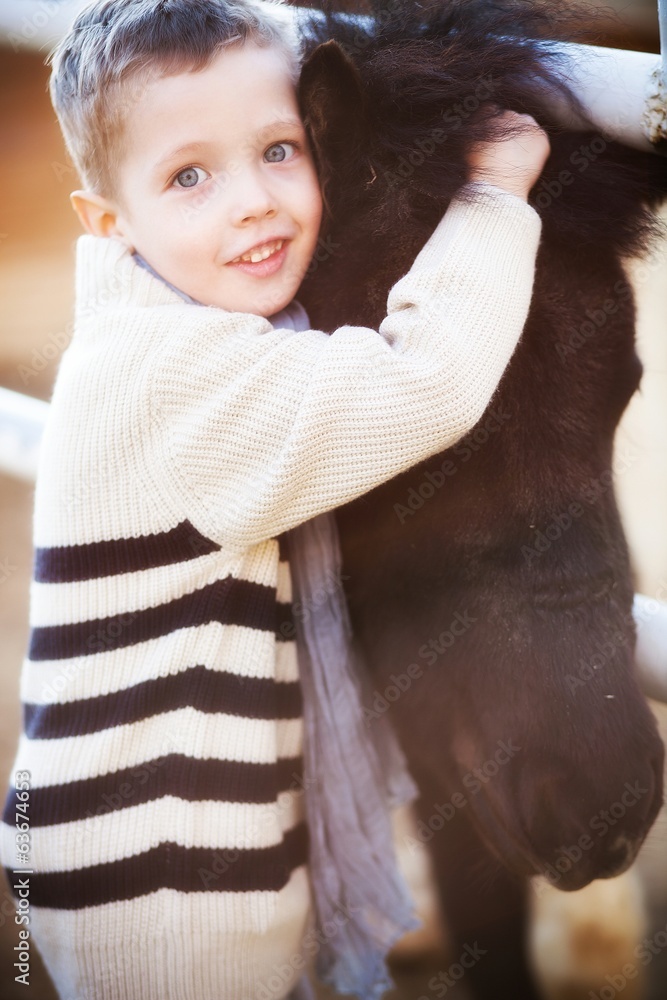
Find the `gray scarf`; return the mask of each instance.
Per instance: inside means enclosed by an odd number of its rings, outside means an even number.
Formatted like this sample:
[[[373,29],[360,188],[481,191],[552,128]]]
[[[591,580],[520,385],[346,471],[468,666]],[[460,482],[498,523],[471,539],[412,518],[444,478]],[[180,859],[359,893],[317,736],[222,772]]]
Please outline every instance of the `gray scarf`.
[[[289,560],[295,596],[308,613],[295,615],[298,663],[304,703],[304,768],[305,800],[310,839],[310,868],[319,946],[316,962],[317,975],[339,993],[356,995],[361,1000],[377,1000],[393,985],[386,966],[386,954],[399,937],[420,925],[412,916],[412,903],[395,858],[390,809],[413,798],[416,792],[386,714],[374,720],[370,729],[363,720],[364,668],[354,643],[340,577],[340,555],[335,516],[326,512],[288,532]]]

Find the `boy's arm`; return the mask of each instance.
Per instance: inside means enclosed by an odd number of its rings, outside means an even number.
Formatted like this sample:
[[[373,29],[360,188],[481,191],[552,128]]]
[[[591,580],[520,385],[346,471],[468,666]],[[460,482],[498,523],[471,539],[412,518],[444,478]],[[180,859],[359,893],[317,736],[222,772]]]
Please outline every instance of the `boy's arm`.
[[[519,339],[530,305],[541,220],[528,203],[489,184],[472,184],[454,200],[408,274],[389,293],[387,316],[378,331],[359,327],[343,327],[334,332],[271,330],[261,318],[210,311],[184,345],[185,330],[164,340],[150,386],[153,434],[147,471],[164,500],[222,546],[242,550],[353,499],[457,441],[474,426],[486,409]]]
[[[550,43],[547,51],[557,54],[558,58],[551,66],[568,85],[582,104],[589,121],[584,121],[560,92],[546,89],[540,80],[540,85],[547,99],[548,106],[560,124],[575,130],[595,129],[604,135],[625,145],[646,152],[656,152],[656,148],[648,138],[642,126],[642,119],[646,109],[647,91],[652,73],[660,66],[660,55],[568,42]],[[667,123],[663,118],[663,128],[667,129]]]

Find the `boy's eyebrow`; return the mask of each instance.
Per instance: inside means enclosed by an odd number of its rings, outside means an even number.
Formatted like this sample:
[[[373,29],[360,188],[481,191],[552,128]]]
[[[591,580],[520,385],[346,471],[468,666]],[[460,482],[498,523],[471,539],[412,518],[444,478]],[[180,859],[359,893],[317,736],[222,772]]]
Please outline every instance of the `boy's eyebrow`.
[[[261,140],[264,136],[269,136],[284,129],[294,129],[303,130],[303,123],[298,117],[288,117],[280,119],[275,119],[257,131],[257,138]]]
[[[163,157],[155,163],[154,168],[157,171],[183,155],[190,152],[199,152],[212,144],[198,141],[192,141],[184,144],[170,151]]]

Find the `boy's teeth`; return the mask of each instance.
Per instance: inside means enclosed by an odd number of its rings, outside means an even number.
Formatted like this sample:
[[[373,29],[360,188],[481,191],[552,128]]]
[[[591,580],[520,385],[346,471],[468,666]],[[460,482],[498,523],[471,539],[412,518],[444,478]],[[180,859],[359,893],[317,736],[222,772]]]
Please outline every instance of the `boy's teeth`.
[[[240,261],[256,263],[260,262],[266,259],[274,253],[281,249],[284,243],[283,239],[267,245],[260,250],[237,257],[233,262],[240,262]]]

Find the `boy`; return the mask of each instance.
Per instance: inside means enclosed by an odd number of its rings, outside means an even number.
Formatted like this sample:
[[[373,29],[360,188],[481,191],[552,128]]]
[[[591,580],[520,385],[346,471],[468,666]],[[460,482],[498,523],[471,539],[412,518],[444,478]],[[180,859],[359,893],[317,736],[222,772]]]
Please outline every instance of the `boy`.
[[[548,139],[530,118],[506,113],[522,130],[520,145],[507,139],[476,151],[468,201],[456,199],[408,274],[392,290],[380,331],[345,327],[330,336],[310,329],[294,297],[317,244],[322,200],[294,92],[300,53],[279,5],[241,0],[97,0],[83,11],[53,57],[52,95],[66,138],[86,186],[71,197],[87,232],[78,243],[76,330],[58,371],[36,487],[30,647],[22,677],[25,728],[15,759],[16,785],[30,790],[30,842],[21,859],[30,873],[30,932],[62,997],[114,1000],[235,1000],[288,994],[316,945],[304,938],[310,908],[301,782],[300,694],[294,642],[275,629],[291,598],[290,569],[277,539],[284,531],[362,494],[462,437],[484,412],[520,336],[530,302],[541,220],[525,200],[549,153]],[[11,788],[3,828],[3,863],[14,884],[16,791]]]

